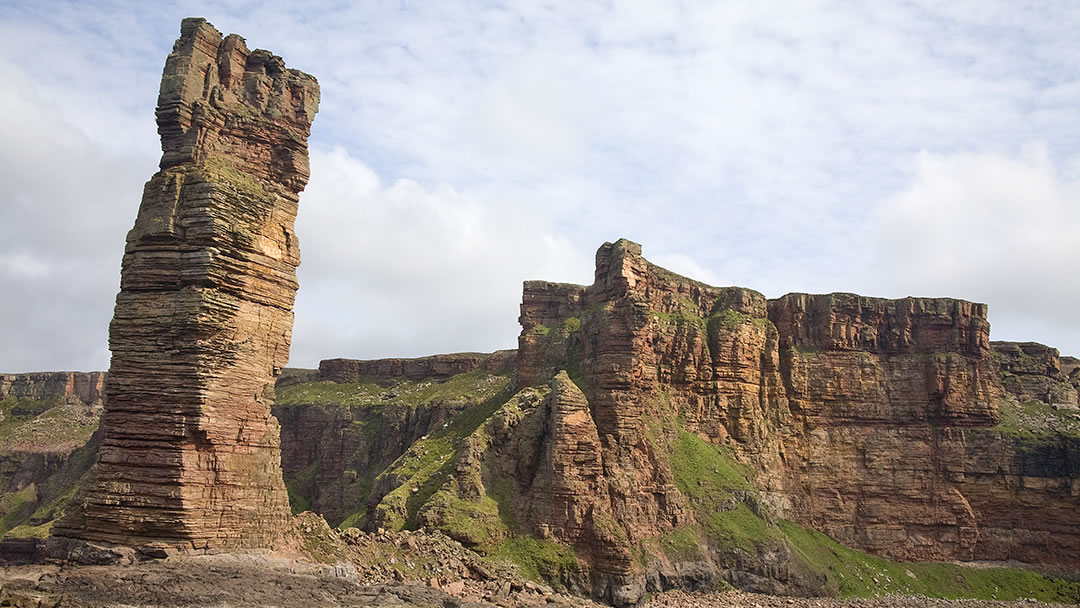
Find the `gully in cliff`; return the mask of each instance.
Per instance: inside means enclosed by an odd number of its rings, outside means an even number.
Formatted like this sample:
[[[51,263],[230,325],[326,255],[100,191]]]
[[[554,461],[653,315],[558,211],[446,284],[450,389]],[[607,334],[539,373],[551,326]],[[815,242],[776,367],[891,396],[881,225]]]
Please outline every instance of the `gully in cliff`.
[[[202,18],[183,20],[181,34],[165,64],[156,114],[163,152],[159,170],[146,185],[134,228],[129,232],[122,264],[121,285],[110,330],[111,363],[103,421],[104,435],[95,475],[75,511],[54,527],[55,535],[132,545],[152,543],[199,548],[271,547],[291,516],[281,472],[279,425],[271,413],[274,381],[288,359],[300,249],[293,229],[300,193],[310,176],[306,141],[319,103],[319,87],[314,77],[286,67],[282,59],[265,50],[249,51],[241,36],[224,36]]]

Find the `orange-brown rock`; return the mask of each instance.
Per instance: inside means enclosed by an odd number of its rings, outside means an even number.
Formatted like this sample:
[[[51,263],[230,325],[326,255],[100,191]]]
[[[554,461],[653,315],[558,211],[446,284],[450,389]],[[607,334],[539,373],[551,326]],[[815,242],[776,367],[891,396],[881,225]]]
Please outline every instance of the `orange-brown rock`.
[[[1050,405],[1074,408],[1080,405],[1080,395],[1077,388],[1080,384],[1080,376],[1075,373],[1078,367],[1072,357],[1061,357],[1057,349],[1033,342],[1012,342],[996,341],[990,343],[999,364],[1004,388],[1020,402],[1039,401]]]
[[[61,403],[91,405],[101,405],[104,393],[105,372],[36,372],[20,374],[0,374],[0,400],[6,399],[47,401],[54,400]]]
[[[548,495],[535,495],[520,515],[534,526],[575,544],[596,569],[618,575],[593,590],[611,601],[632,601],[635,566],[597,540],[615,525],[625,547],[681,526],[693,516],[649,425],[667,411],[676,413],[690,431],[728,448],[759,472],[753,481],[774,514],[823,530],[839,541],[883,555],[905,559],[1011,559],[1076,567],[1080,548],[1078,441],[1062,434],[1033,444],[997,428],[1005,398],[998,368],[1026,380],[1016,382],[1018,394],[1041,393],[1052,385],[1047,401],[1074,399],[1067,376],[1057,369],[1057,355],[1026,346],[990,348],[987,306],[948,298],[879,299],[847,294],[792,294],[770,301],[751,289],[710,287],[648,264],[637,244],[619,240],[598,250],[595,281],[590,287],[534,282],[524,284],[518,355],[519,385],[538,385],[564,369],[584,387],[583,400],[554,397],[546,460]],[[751,559],[736,567],[760,577],[785,580],[783,566]],[[563,479],[581,491],[557,491],[556,474],[576,465],[577,473]],[[560,427],[579,439],[560,448]],[[601,527],[584,513],[611,515]],[[555,413],[562,411],[578,423],[570,427]]]
[[[163,152],[159,170],[146,185],[134,228],[129,232],[122,265],[121,286],[110,331],[111,363],[103,421],[104,437],[95,476],[82,500],[82,510],[53,528],[58,535],[128,544],[157,543],[198,547],[246,547],[270,545],[284,528],[289,509],[281,474],[279,424],[271,415],[274,380],[288,359],[300,248],[293,227],[300,193],[309,176],[306,142],[320,97],[314,77],[285,67],[283,60],[264,50],[249,51],[238,35],[223,36],[204,19],[184,19],[181,34],[165,64],[157,108],[157,121]]]
[[[503,350],[492,353],[454,353],[415,358],[393,358],[372,360],[330,359],[319,361],[318,380],[342,383],[351,383],[363,379],[376,382],[400,379],[415,381],[430,379],[440,380],[476,369],[495,371],[510,366],[515,360],[516,352],[512,350]]]

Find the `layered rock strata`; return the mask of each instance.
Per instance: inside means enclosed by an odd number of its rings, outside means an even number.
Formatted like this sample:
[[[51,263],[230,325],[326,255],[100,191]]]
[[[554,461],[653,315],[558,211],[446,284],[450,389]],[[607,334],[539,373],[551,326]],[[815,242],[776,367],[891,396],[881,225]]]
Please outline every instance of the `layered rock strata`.
[[[362,360],[335,358],[320,361],[317,380],[344,383],[351,383],[364,379],[376,382],[383,382],[404,379],[412,381],[418,381],[426,379],[443,380],[455,375],[479,369],[494,371],[509,367],[514,363],[517,351],[503,350],[492,353],[454,353],[415,358],[394,358],[370,360]]]
[[[945,298],[878,299],[848,294],[790,294],[772,301],[749,289],[710,287],[647,263],[636,244],[621,240],[598,250],[595,282],[590,287],[527,281],[524,287],[518,355],[520,386],[541,384],[564,369],[582,385],[584,404],[562,396],[552,411],[583,412],[588,428],[573,428],[574,447],[559,455],[560,415],[550,421],[554,437],[544,466],[558,471],[575,462],[593,472],[581,492],[565,493],[551,482],[550,498],[519,514],[536,529],[575,544],[597,569],[622,576],[600,593],[611,599],[633,595],[625,589],[641,571],[628,557],[634,545],[694,520],[692,500],[672,483],[672,470],[651,426],[672,413],[698,436],[727,449],[758,471],[752,481],[772,513],[824,531],[842,543],[899,559],[1008,559],[1076,567],[1079,554],[1080,444],[1069,436],[1051,433],[1031,439],[1005,429],[1000,406],[1008,397],[997,370],[1022,378],[1013,392],[1051,401],[1075,399],[1051,354],[1027,345],[990,347],[986,305]],[[783,582],[789,574],[752,560],[739,566]],[[621,539],[622,555],[596,538]]]
[[[105,372],[36,372],[20,374],[0,374],[0,400],[28,400],[97,406],[102,404],[104,392]]]
[[[1003,387],[1020,402],[1037,401],[1053,406],[1076,408],[1080,405],[1078,389],[1080,385],[1080,374],[1075,373],[1079,369],[1072,357],[1061,357],[1057,349],[1034,342],[1014,342],[996,341],[990,343],[1000,367]]]
[[[279,535],[290,512],[280,470],[279,426],[272,414],[274,380],[288,359],[300,249],[293,227],[300,193],[309,178],[306,140],[320,99],[315,78],[284,66],[282,59],[265,50],[248,51],[241,36],[223,36],[204,19],[184,19],[181,34],[165,64],[156,113],[163,152],[159,172],[147,182],[134,228],[128,234],[115,313],[110,329],[111,363],[103,423],[104,435],[95,477],[83,498],[81,512],[54,528],[58,534],[117,543],[163,543],[201,548],[268,546]]]

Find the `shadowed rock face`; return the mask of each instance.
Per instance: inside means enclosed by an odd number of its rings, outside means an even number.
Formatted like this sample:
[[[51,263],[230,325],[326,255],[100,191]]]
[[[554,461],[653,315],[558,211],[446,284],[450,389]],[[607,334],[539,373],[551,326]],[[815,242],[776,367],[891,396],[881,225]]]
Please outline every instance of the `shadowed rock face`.
[[[250,547],[271,545],[290,513],[281,474],[279,424],[271,414],[274,380],[288,359],[300,250],[293,229],[299,194],[309,178],[306,140],[319,102],[319,86],[312,76],[286,68],[282,59],[264,50],[249,51],[238,35],[223,36],[203,19],[186,19],[165,65],[156,114],[163,152],[159,170],[146,185],[134,228],[129,232],[122,267],[121,286],[110,331],[111,364],[103,424],[105,433],[95,477],[76,512],[55,528],[59,535],[124,543],[159,542],[197,547]]]

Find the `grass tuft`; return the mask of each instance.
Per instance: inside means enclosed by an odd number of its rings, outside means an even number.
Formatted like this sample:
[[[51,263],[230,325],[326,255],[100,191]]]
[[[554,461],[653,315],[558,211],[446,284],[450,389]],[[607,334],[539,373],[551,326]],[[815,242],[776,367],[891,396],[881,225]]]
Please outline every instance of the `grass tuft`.
[[[578,560],[573,547],[551,540],[544,540],[529,536],[518,536],[505,540],[491,556],[492,560],[507,560],[517,565],[523,575],[535,581],[557,583],[566,571],[578,570]]]

